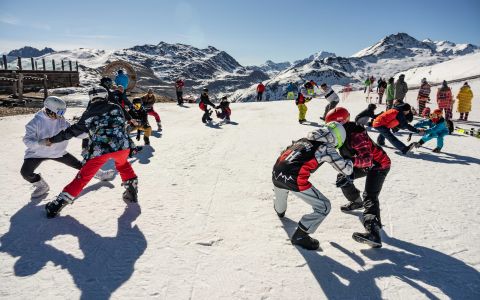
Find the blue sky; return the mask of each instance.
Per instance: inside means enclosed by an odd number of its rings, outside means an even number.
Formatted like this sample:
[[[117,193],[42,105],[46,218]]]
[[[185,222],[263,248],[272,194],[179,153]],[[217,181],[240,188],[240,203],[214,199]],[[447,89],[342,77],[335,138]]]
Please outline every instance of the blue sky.
[[[90,0],[64,1],[54,0],[37,1],[33,0],[0,0],[0,52],[28,45],[42,48],[48,46],[58,50],[82,47],[108,49],[126,48],[141,44],[155,44],[161,41],[172,43],[183,43],[202,48],[211,45],[229,53],[243,65],[260,64],[269,59],[276,61],[291,61],[303,58],[321,50],[332,52],[346,57],[373,44],[385,36],[397,32],[405,32],[418,39],[448,40],[458,43],[472,43],[480,46],[480,0],[435,1],[425,0],[370,1],[276,0],[247,0],[159,1],[135,0],[126,1]]]

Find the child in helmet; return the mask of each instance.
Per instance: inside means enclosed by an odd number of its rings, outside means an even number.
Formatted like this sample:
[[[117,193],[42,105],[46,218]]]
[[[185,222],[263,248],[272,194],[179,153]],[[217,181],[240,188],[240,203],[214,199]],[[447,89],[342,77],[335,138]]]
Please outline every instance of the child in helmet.
[[[436,109],[430,114],[429,119],[427,119],[420,121],[413,126],[416,128],[426,128],[423,133],[423,136],[418,142],[414,143],[416,147],[420,147],[422,145],[426,142],[434,138],[438,139],[437,140],[437,146],[432,151],[436,153],[439,153],[443,147],[444,143],[444,137],[450,133],[447,126],[446,121],[443,117],[441,109]]]
[[[33,184],[35,188],[31,195],[33,197],[40,197],[46,194],[49,190],[49,186],[42,176],[34,172],[44,160],[53,160],[79,170],[82,166],[81,162],[66,150],[69,141],[64,141],[49,147],[43,142],[44,139],[61,131],[69,127],[70,125],[63,116],[66,111],[66,104],[64,100],[58,97],[50,96],[44,100],[44,108],[35,114],[32,120],[27,123],[26,128],[26,132],[23,141],[27,147],[20,173],[24,179]],[[106,171],[100,170],[94,176],[101,180],[111,180],[115,174],[113,170]]]
[[[211,112],[208,108],[208,106],[213,106],[211,107],[216,108],[216,106],[210,101],[207,88],[203,88],[202,93],[200,99],[199,107],[204,113],[202,117],[202,122],[204,123],[211,122],[212,120],[210,116]]]
[[[145,145],[149,145],[150,143],[149,137],[151,136],[152,129],[148,122],[148,115],[146,110],[142,106],[142,98],[136,98],[132,100],[133,109],[129,112],[132,117],[132,119],[136,120],[137,125],[133,125],[129,127],[129,132],[137,130],[137,141],[140,140],[140,134],[142,130],[144,133],[144,141]]]
[[[84,155],[85,163],[72,181],[63,190],[56,199],[46,204],[45,208],[48,218],[54,218],[68,204],[72,204],[74,200],[81,192],[85,186],[104,163],[110,159],[115,160],[115,166],[121,177],[126,190],[123,194],[123,200],[126,202],[138,202],[137,191],[138,179],[128,160],[131,145],[129,137],[125,129],[125,118],[122,110],[118,105],[110,103],[107,98],[108,94],[106,89],[102,87],[93,87],[88,93],[91,101],[89,106],[83,114],[78,122],[42,141],[48,146],[51,146],[81,135],[88,132],[89,137],[88,150]]]
[[[230,122],[231,110],[229,106],[230,102],[228,101],[226,96],[223,96],[220,103],[216,108],[221,110],[220,111],[216,111],[216,114],[218,118],[224,120],[224,122],[228,123]]]
[[[363,126],[354,122],[350,122],[350,114],[347,109],[340,107],[336,107],[329,112],[326,117],[326,122],[336,121],[342,124],[346,133],[345,141],[339,149],[340,154],[343,158],[352,160],[354,178],[366,177],[363,195],[363,199],[353,182],[340,173],[337,178],[337,186],[341,188],[344,195],[347,199],[349,203],[341,207],[342,212],[347,212],[365,207],[362,220],[366,233],[355,232],[352,237],[359,242],[368,244],[373,247],[382,247],[379,231],[381,227],[380,206],[378,197],[380,193],[386,177],[390,169],[391,162],[389,157],[381,147],[374,143]]]
[[[308,109],[306,105],[306,103],[310,101],[311,99],[311,97],[305,97],[302,92],[299,92],[298,94],[295,102],[299,111],[299,123],[301,124],[306,121],[306,114]]]
[[[154,105],[156,101],[155,96],[152,89],[150,87],[147,92],[142,98],[142,102],[144,107],[147,112],[147,114],[154,117],[157,124],[157,129],[159,132],[163,130],[162,129],[161,120],[159,115],[154,109]]]
[[[340,173],[348,177],[352,172],[352,162],[349,160],[345,160],[337,153],[336,148],[340,148],[345,140],[345,131],[342,125],[337,122],[331,122],[308,134],[307,137],[295,141],[283,151],[277,160],[273,168],[272,177],[275,195],[274,204],[274,208],[278,216],[282,218],[285,214],[287,207],[287,200],[289,191],[313,207],[313,212],[309,214],[304,215],[299,222],[296,230],[291,239],[292,244],[297,245],[309,250],[315,250],[319,248],[319,241],[308,236],[315,232],[318,227],[328,214],[331,208],[330,201],[317,189],[309,182],[310,175],[318,169],[323,163],[327,162]]]

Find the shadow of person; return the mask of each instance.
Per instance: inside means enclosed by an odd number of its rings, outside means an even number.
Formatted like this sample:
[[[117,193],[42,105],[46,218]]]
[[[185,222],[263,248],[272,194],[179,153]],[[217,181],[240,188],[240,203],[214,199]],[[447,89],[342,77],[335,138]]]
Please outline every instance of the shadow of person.
[[[161,133],[163,132],[159,131],[155,130],[156,131],[152,131],[151,137],[152,136],[156,138],[161,138],[163,134]]]
[[[376,283],[379,278],[397,278],[411,286],[430,299],[437,299],[439,298],[423,286],[427,285],[437,288],[445,295],[451,299],[480,299],[480,274],[476,269],[453,257],[432,249],[389,237],[382,231],[382,241],[385,248],[377,249],[365,249],[360,251],[364,256],[377,263],[367,267],[364,259],[355,253],[331,241],[331,246],[352,259],[358,267],[354,269],[348,267],[321,253],[297,248],[299,252],[304,258],[308,266],[328,299],[334,298],[341,299],[361,298],[370,299],[382,299],[381,291]],[[289,237],[294,233],[297,223],[285,217],[281,219],[283,226]]]
[[[480,159],[473,157],[456,154],[446,152],[434,153],[429,153],[423,152],[421,153],[413,152],[413,155],[409,155],[409,158],[419,159],[431,161],[437,163],[458,164],[467,165],[474,164],[472,165],[480,164]]]
[[[301,124],[303,125],[315,127],[321,127],[321,125],[319,123],[310,121],[306,121]]]
[[[219,123],[209,122],[205,123],[206,126],[211,128],[218,129],[222,129]]]
[[[15,276],[21,277],[34,275],[51,262],[67,270],[81,293],[81,299],[108,299],[114,291],[129,279],[133,273],[136,260],[143,254],[147,246],[147,242],[144,235],[137,226],[132,224],[141,213],[139,205],[128,205],[118,220],[117,235],[113,237],[102,237],[73,218],[69,216],[46,219],[43,205],[39,205],[41,201],[33,200],[18,211],[11,217],[9,231],[0,238],[0,251],[19,258],[13,266]],[[84,258],[79,258],[58,249],[50,244],[52,239],[62,235],[70,235],[78,238],[79,247],[83,254]],[[69,297],[66,290],[64,298]]]
[[[138,161],[141,164],[146,164],[150,163],[150,158],[153,157],[153,152],[154,154],[155,150],[151,145],[145,145],[142,150],[135,155],[133,159],[132,159],[128,161],[132,164]]]

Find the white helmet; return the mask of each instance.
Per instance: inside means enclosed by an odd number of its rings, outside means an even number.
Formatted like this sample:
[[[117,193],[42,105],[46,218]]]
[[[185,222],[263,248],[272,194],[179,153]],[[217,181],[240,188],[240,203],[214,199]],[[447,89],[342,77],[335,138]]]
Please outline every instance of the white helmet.
[[[338,122],[334,121],[326,124],[327,127],[332,135],[334,136],[335,140],[335,144],[337,149],[341,147],[345,141],[346,137],[346,132],[342,124]]]
[[[103,87],[99,86],[96,86],[94,87],[88,91],[89,98],[92,102],[96,100],[104,100],[106,99],[108,95],[108,91]]]
[[[45,99],[44,104],[45,110],[47,114],[48,115],[55,118],[58,117],[63,117],[66,111],[66,105],[65,101],[58,97],[54,96],[49,96]]]

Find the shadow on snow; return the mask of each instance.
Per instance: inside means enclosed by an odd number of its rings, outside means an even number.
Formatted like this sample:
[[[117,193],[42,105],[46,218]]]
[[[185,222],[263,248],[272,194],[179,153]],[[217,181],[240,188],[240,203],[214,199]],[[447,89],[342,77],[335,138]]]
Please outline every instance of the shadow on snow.
[[[81,292],[81,299],[108,299],[115,290],[130,279],[133,273],[135,263],[144,252],[147,246],[147,242],[144,235],[137,226],[132,224],[141,213],[140,207],[135,204],[129,204],[118,219],[118,227],[116,237],[102,237],[70,216],[60,216],[54,219],[46,219],[44,209],[44,205],[40,205],[40,198],[31,201],[13,215],[10,220],[10,230],[0,238],[0,251],[19,258],[13,266],[15,276],[24,277],[36,274],[49,262],[66,269]],[[79,247],[83,254],[84,258],[77,258],[48,244],[52,239],[62,235],[71,235],[78,238]],[[61,281],[62,277],[51,279]],[[65,298],[69,297],[66,293]]]
[[[435,250],[391,237],[382,232],[382,243],[388,248],[359,250],[363,255],[377,264],[368,266],[362,257],[338,244],[330,242],[333,247],[349,257],[359,266],[361,270],[354,270],[336,261],[330,257],[315,251],[310,251],[297,248],[306,261],[311,271],[328,299],[382,299],[381,289],[376,285],[376,279],[393,277],[401,280],[417,290],[429,299],[440,299],[421,285],[427,285],[437,288],[450,299],[480,299],[480,273],[460,260]],[[283,226],[289,237],[294,233],[297,223],[285,217],[281,219]]]

